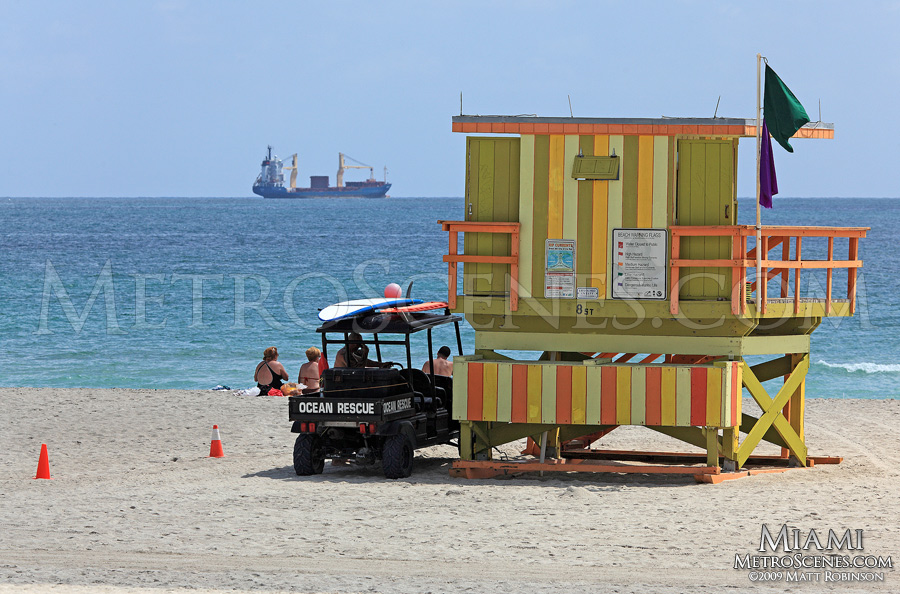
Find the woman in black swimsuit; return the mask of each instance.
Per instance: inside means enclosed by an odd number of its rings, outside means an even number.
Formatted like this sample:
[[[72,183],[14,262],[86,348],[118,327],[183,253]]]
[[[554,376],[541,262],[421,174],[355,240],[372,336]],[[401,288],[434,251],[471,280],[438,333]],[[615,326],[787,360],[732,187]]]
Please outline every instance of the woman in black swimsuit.
[[[263,361],[257,365],[254,375],[254,380],[258,382],[258,387],[260,390],[260,395],[267,395],[270,389],[280,389],[283,383],[283,380],[287,380],[289,376],[282,364],[278,362],[278,352],[276,347],[272,346],[264,350]]]

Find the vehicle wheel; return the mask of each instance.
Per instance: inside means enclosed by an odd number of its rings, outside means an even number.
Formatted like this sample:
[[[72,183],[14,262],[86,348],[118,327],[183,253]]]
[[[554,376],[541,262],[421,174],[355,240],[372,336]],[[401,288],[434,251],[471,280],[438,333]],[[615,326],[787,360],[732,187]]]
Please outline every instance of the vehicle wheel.
[[[404,434],[399,434],[388,437],[385,442],[383,449],[382,462],[384,475],[388,478],[394,479],[409,477],[412,472],[414,453],[413,446],[408,436]]]
[[[324,446],[321,437],[315,434],[299,434],[295,442],[293,456],[294,469],[298,475],[303,476],[318,474],[322,473],[324,468],[325,456]]]

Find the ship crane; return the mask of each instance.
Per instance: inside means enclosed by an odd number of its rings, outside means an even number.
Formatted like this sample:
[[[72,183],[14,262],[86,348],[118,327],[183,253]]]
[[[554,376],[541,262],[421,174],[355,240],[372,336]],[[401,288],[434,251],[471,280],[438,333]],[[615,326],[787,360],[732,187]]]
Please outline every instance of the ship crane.
[[[290,179],[290,189],[292,190],[296,189],[296,182],[298,171],[297,153],[292,154],[292,166],[288,167],[282,167],[283,171],[291,170]]]
[[[374,177],[374,171],[373,167],[369,166],[339,152],[339,168],[337,172],[337,187],[344,187],[343,178],[344,170],[349,168],[362,169],[369,169],[370,173],[369,179],[366,181],[376,181]],[[352,161],[358,165],[350,165],[345,163],[345,159]]]

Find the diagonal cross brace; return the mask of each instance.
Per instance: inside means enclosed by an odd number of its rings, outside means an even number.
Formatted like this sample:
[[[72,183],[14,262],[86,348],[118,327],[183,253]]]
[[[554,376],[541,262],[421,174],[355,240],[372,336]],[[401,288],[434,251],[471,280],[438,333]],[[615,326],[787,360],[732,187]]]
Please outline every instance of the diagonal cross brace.
[[[769,429],[773,427],[784,440],[792,454],[797,458],[801,465],[806,466],[807,449],[803,441],[782,413],[784,407],[804,380],[809,367],[809,356],[805,355],[792,372],[774,399],[770,398],[748,364],[744,363],[742,376],[744,385],[759,405],[763,412],[739,447],[736,458],[739,468],[743,465]]]

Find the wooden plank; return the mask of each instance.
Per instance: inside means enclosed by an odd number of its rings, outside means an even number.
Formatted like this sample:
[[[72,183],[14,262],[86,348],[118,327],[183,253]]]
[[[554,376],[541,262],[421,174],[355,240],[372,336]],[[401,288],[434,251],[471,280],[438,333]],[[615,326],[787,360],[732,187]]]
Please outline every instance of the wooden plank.
[[[593,286],[591,264],[594,251],[592,231],[593,215],[593,180],[582,180],[577,182],[577,208],[576,269],[576,286]],[[588,135],[579,137],[579,150],[585,155],[593,155],[594,136]]]
[[[646,367],[640,366],[636,366],[632,368],[631,394],[631,417],[630,422],[634,425],[646,425],[646,399],[647,395],[646,382]]]
[[[464,212],[466,221],[474,221],[478,218],[474,209],[478,202],[479,186],[479,166],[480,144],[481,138],[467,137],[466,174],[465,199]],[[478,273],[477,265],[463,265],[463,294],[469,294],[474,292],[474,275]],[[465,233],[463,237],[464,253],[469,254],[478,254],[478,235],[474,233]]]
[[[662,367],[646,367],[646,402],[645,406],[646,412],[646,425],[658,425],[662,424],[662,408],[661,391]]]
[[[721,426],[722,403],[722,369],[718,367],[707,368],[706,405],[706,414],[705,425],[715,427]]]
[[[541,406],[541,413],[540,422],[547,424],[554,424],[556,415],[556,378],[558,367],[554,365],[542,365]]]
[[[631,423],[631,398],[632,368],[629,366],[618,366],[616,374],[616,425],[627,425]]]
[[[654,168],[654,136],[638,136],[638,173],[637,196],[637,216],[636,223],[638,228],[649,228],[653,226],[653,186],[655,169]]]
[[[600,386],[601,390],[600,424],[607,425],[617,425],[617,382],[618,384],[617,372],[618,368],[613,366],[605,366],[601,368],[601,382]]]
[[[652,192],[651,227],[656,228],[667,228],[668,195],[669,181],[668,177],[669,159],[669,146],[670,138],[665,136],[655,136],[653,140],[653,159]]]
[[[461,361],[454,361],[453,365],[454,379],[456,388],[453,391],[453,403],[452,410],[453,418],[457,420],[462,420],[467,419],[468,399],[468,363]]]
[[[548,202],[548,237],[552,239],[563,239],[564,180],[565,136],[557,134],[550,134],[549,157]]]
[[[566,239],[577,239],[578,197],[578,181],[571,177],[575,158],[579,150],[579,135],[565,135],[564,140],[563,172],[562,176],[563,186],[562,237]]]
[[[662,367],[661,370],[660,388],[661,392],[661,425],[672,426],[676,426],[676,368],[672,367]]]
[[[607,276],[608,216],[608,204],[609,182],[605,180],[597,180],[592,182],[593,203],[592,208],[592,228],[593,232],[592,243],[591,268],[592,281],[590,286],[598,288],[600,299],[606,299]],[[594,139],[594,155],[609,156],[609,135],[596,135]]]
[[[532,423],[538,423],[542,422],[541,408],[542,400],[542,365],[527,365],[527,422]]]
[[[532,295],[544,299],[545,275],[545,243],[548,238],[549,182],[549,171],[550,137],[546,135],[535,136],[533,200],[534,200],[533,208],[532,273]]]
[[[639,137],[630,135],[624,137],[624,150],[621,162],[621,176],[623,180],[623,205],[622,214],[623,228],[635,228],[638,224],[638,188],[639,166]]]
[[[520,249],[519,274],[520,294],[525,297],[532,297],[534,289],[532,274],[533,267],[534,213],[534,162],[535,140],[533,135],[521,136],[520,143],[519,174],[519,207],[520,237],[519,235]]]
[[[573,367],[569,365],[560,365],[556,367],[556,400],[555,423],[562,424],[572,424],[573,384]]]
[[[482,401],[482,421],[497,421],[498,395],[498,364],[494,363],[484,363],[482,369],[483,378]]]
[[[512,364],[512,392],[511,415],[511,422],[516,423],[528,423],[528,392],[529,388],[528,379],[528,366],[523,364]]]
[[[496,420],[499,422],[511,422],[512,417],[511,413],[512,405],[512,371],[513,365],[508,363],[498,364],[497,377],[497,409]]]
[[[609,180],[607,187],[607,225],[606,244],[607,248],[606,270],[611,272],[613,268],[612,259],[612,250],[608,249],[609,244],[613,235],[612,230],[623,226],[622,212],[623,204],[623,175],[620,166],[620,178],[616,180]],[[624,155],[624,136],[609,136],[609,145],[610,155],[614,150],[617,155]],[[606,280],[606,298],[611,299],[613,282],[608,274]]]
[[[676,426],[687,426],[691,425],[691,370],[687,367],[678,367],[676,370]]]
[[[468,363],[467,408],[467,420],[481,420],[483,416],[483,364],[479,363]]]
[[[610,418],[615,421],[614,409],[611,417],[608,415],[604,417],[603,407],[607,405],[602,401],[604,390],[602,371],[604,368],[596,366],[591,366],[586,368],[586,399],[585,422],[591,425],[600,425],[602,418]],[[615,382],[613,373],[613,384]]]
[[[719,392],[721,395],[720,402],[721,402],[719,423],[718,426],[723,427],[731,426],[732,390],[732,372],[734,365],[733,363],[728,363],[721,367],[722,372],[721,377],[721,383],[719,387]]]
[[[491,221],[493,217],[494,189],[494,152],[495,144],[493,138],[484,138],[480,140],[480,153],[478,163],[478,184],[477,201],[474,205],[475,219],[479,221]],[[473,280],[473,292],[483,294],[493,292],[493,267],[489,264],[476,264]],[[493,243],[493,234],[476,233],[476,252],[472,255],[492,255]]]
[[[572,424],[587,424],[587,367],[583,366],[573,366],[572,371]]]
[[[691,378],[691,403],[690,424],[694,426],[702,426],[706,425],[706,407],[707,385],[707,368],[694,367],[690,368]]]

